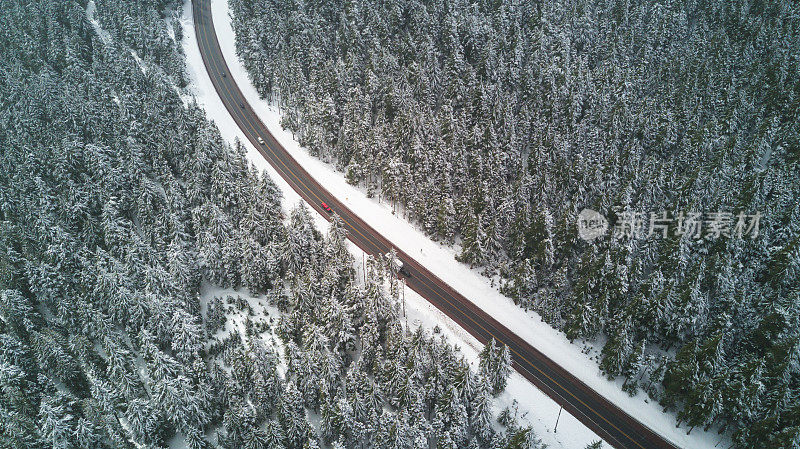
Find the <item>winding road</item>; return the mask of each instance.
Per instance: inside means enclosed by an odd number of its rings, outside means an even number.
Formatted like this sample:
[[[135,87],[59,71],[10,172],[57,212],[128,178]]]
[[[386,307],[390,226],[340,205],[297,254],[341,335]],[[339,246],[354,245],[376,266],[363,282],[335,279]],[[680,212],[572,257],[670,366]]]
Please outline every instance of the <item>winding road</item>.
[[[212,19],[210,0],[192,0],[195,31],[202,59],[214,86],[226,108],[246,136],[265,158],[301,197],[319,213],[330,219],[330,215],[322,207],[322,202],[326,203],[344,220],[349,239],[368,254],[381,255],[394,248],[410,273],[407,285],[429,301],[484,344],[493,338],[498,342],[508,346],[512,355],[514,369],[544,392],[585,425],[615,447],[629,449],[672,448],[676,447],[620,409],[519,337],[437,277],[407,254],[397,248],[334,197],[301,166],[273,136],[265,125],[261,122],[232,78],[218,42]]]

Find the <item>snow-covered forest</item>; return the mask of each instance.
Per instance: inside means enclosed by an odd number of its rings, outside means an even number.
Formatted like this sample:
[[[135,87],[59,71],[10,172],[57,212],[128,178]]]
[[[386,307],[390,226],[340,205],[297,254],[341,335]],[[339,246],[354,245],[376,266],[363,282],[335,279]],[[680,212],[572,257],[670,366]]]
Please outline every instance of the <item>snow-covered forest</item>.
[[[494,396],[503,391],[511,369],[508,348],[486,345],[474,370],[444,337],[400,326],[398,300],[387,268],[372,260],[362,281],[355,274],[341,222],[335,220],[326,236],[314,228],[309,210],[300,204],[284,217],[280,192],[270,179],[247,164],[242,145],[228,146],[188,94],[176,4],[161,0],[94,0],[3,1],[0,21],[0,448],[289,448],[534,448],[540,445],[530,428],[518,424],[515,409],[496,410]]]
[[[599,368],[610,377],[622,377],[630,394],[643,389],[689,428],[714,426],[732,433],[737,447],[798,447],[800,439],[800,204],[800,14],[797,2],[741,0],[468,1],[360,0],[338,1],[230,0],[238,52],[260,94],[282,107],[283,123],[313,155],[334,164],[350,182],[387,201],[433,238],[460,247],[459,260],[500,279],[500,290],[526,309],[533,309],[572,340],[598,338],[603,344]],[[575,221],[584,207],[602,212],[615,227],[627,213],[641,213],[646,226],[653,213],[677,217],[690,212],[761,215],[758,232],[741,238],[711,233],[653,236],[646,232],[621,239],[580,240]]]

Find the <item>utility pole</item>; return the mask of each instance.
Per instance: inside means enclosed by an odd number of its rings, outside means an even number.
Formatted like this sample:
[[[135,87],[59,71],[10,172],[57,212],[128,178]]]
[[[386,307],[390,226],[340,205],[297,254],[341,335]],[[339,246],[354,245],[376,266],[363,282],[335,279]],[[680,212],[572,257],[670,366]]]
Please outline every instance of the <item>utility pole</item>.
[[[400,282],[402,282],[402,294],[403,314],[405,318],[406,316],[405,297],[405,289],[406,283],[404,279]]]
[[[403,314],[405,320],[406,328],[407,330],[408,328],[408,322],[406,313],[405,302],[405,289],[406,283],[404,278],[402,281],[402,294]]]
[[[559,411],[555,425],[554,429],[554,433],[557,433],[557,427],[563,407],[560,407]]]

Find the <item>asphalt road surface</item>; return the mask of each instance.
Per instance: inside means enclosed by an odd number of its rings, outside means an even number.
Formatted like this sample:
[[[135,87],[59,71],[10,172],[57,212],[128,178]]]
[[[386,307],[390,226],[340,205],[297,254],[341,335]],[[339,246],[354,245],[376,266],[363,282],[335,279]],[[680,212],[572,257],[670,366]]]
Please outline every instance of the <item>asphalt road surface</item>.
[[[608,401],[472,303],[390,242],[351,211],[308,174],[276,140],[254,112],[231,76],[221,51],[213,25],[209,0],[193,0],[193,14],[196,34],[202,58],[212,82],[225,106],[245,135],[275,169],[317,212],[330,219],[331,215],[323,209],[321,203],[325,202],[344,220],[348,233],[348,238],[368,254],[376,256],[386,254],[393,247],[411,275],[406,279],[407,285],[429,301],[484,344],[492,338],[508,346],[512,355],[514,369],[614,447],[630,449],[675,448],[674,446]],[[586,367],[593,370],[596,366]]]

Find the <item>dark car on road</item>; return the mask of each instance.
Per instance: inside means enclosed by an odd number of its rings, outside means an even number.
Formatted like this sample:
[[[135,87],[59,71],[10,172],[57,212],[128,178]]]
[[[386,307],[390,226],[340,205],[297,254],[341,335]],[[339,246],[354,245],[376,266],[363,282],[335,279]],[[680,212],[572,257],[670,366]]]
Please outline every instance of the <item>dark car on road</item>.
[[[400,260],[396,255],[391,252],[385,253],[385,257],[389,260],[392,267],[398,274],[410,278],[411,274],[408,269],[405,263]]]

